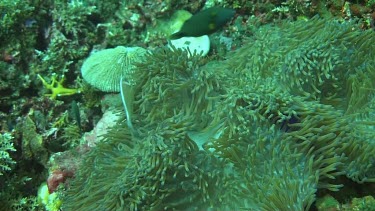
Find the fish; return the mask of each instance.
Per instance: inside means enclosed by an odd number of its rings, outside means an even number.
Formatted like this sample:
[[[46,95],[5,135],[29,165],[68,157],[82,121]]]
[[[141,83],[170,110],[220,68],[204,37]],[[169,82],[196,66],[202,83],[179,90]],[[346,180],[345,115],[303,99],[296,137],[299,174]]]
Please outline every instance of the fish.
[[[71,104],[71,110],[72,116],[76,121],[77,125],[79,129],[79,132],[82,133],[81,119],[80,116],[80,110],[78,106],[78,104],[74,99]]]
[[[197,37],[211,34],[217,31],[221,28],[234,17],[235,10],[227,8],[217,7],[212,7],[201,11],[194,15],[184,22],[180,30],[170,36],[170,40],[177,39],[184,37]]]

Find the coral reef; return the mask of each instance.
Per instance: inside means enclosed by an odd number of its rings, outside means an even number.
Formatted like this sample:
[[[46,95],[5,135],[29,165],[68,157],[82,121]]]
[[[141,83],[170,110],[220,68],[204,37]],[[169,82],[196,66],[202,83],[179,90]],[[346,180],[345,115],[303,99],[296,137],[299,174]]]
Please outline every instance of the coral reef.
[[[199,210],[298,210],[339,208],[343,210],[372,209],[375,177],[374,115],[375,107],[374,35],[375,5],[373,0],[359,1],[262,0],[254,1],[239,0],[119,1],[74,0],[38,1],[2,0],[0,4],[0,156],[0,210],[74,210],[78,209]],[[93,87],[81,78],[81,66],[90,53],[119,46],[138,46],[148,50],[144,58],[133,65],[132,77],[112,80],[123,89],[121,94],[106,95]],[[188,13],[193,14],[214,6],[235,9],[234,19],[210,37],[210,51],[203,57],[177,49],[160,48],[168,43],[167,37],[181,26]],[[326,195],[332,195],[340,205],[327,206],[315,200]],[[43,184],[43,201],[37,198],[38,187],[46,182],[49,176],[51,195]],[[181,16],[172,14],[182,10],[189,11]],[[55,76],[64,76],[65,84],[60,80]],[[127,113],[122,111],[121,99]]]
[[[86,157],[75,178],[71,182],[63,206],[65,210],[86,209],[129,209],[133,210],[188,209],[234,209],[240,207],[251,210],[308,210],[316,199],[316,193],[320,190],[340,191],[342,185],[337,178],[345,176],[359,183],[374,182],[374,134],[372,117],[374,112],[372,104],[375,90],[373,86],[373,52],[374,32],[362,30],[354,23],[314,18],[309,21],[302,20],[291,23],[282,23],[280,27],[270,26],[261,27],[248,43],[225,60],[218,62],[208,62],[203,58],[179,49],[157,49],[146,55],[145,61],[135,64],[138,70],[134,76],[136,86],[134,90],[134,128],[129,128],[121,120]],[[357,80],[365,80],[360,87]],[[224,195],[215,195],[225,191]]]

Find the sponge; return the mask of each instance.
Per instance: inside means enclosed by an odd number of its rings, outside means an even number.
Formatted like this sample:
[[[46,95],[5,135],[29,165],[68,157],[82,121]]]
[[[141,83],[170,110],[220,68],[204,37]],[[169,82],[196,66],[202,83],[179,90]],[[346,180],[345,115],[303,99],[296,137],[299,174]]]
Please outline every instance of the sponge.
[[[38,192],[38,201],[41,205],[45,205],[44,206],[47,211],[59,211],[61,206],[62,202],[58,197],[57,192],[49,193],[47,184],[45,183],[44,183],[39,187]]]

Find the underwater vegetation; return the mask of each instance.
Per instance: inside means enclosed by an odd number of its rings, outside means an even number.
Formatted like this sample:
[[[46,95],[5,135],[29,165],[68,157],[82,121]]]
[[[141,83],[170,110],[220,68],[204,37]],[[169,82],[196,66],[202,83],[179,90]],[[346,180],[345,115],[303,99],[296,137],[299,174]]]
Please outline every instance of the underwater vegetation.
[[[344,22],[316,17],[308,21],[284,22],[277,25],[266,25],[261,27],[248,39],[246,44],[222,61],[208,61],[204,58],[179,49],[161,48],[148,52],[143,61],[134,64],[135,68],[132,78],[135,82],[132,115],[132,128],[127,125],[124,112],[120,120],[84,158],[73,179],[68,182],[68,187],[63,198],[62,210],[234,210],[240,208],[244,210],[309,210],[316,199],[318,190],[339,191],[344,186],[338,178],[345,177],[358,183],[375,182],[375,132],[374,127],[375,59],[375,32],[361,30],[358,24],[353,21]]]

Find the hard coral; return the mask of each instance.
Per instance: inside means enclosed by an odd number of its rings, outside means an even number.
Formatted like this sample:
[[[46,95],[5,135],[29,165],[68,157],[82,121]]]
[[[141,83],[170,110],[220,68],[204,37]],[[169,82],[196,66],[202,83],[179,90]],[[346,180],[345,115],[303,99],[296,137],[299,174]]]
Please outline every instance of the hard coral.
[[[142,61],[144,55],[147,51],[145,49],[138,47],[129,47],[120,46],[110,49],[105,49],[94,53],[88,57],[82,66],[81,71],[83,79],[88,83],[98,89],[105,92],[120,92],[120,79],[124,77],[131,80],[130,74],[135,71],[133,62]]]

